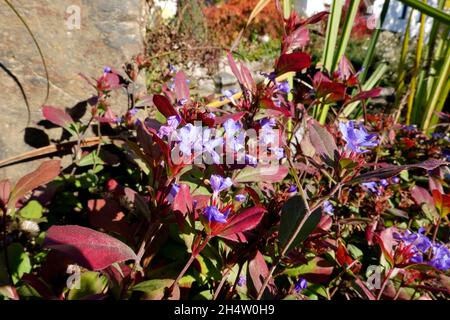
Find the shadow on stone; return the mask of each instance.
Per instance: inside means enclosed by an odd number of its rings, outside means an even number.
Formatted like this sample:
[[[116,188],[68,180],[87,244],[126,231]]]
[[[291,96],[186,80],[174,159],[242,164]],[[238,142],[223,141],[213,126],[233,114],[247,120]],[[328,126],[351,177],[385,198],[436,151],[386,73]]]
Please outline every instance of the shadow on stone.
[[[24,139],[25,143],[26,143],[32,147],[37,148],[48,146],[50,142],[48,135],[41,129],[30,127],[26,127],[24,135]]]

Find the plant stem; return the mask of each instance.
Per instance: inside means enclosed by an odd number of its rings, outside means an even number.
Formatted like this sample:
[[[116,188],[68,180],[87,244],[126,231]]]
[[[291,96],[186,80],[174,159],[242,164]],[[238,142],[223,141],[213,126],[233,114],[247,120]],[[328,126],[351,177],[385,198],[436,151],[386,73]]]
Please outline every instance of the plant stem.
[[[391,268],[388,272],[384,280],[381,288],[377,296],[376,300],[380,300],[382,295],[384,291],[388,281],[393,271],[393,268]]]
[[[271,268],[268,275],[259,291],[256,299],[260,300],[276,268],[288,251],[288,250],[294,241],[311,214],[313,212],[321,206],[325,201],[327,199],[335,193],[341,187],[340,183],[333,187],[328,196],[323,198],[311,209],[309,207],[307,203],[306,195],[300,184],[299,188],[300,194],[305,202],[305,206],[307,210],[307,212],[296,228],[295,231],[289,239],[286,244],[283,248],[279,256],[274,263]]]
[[[204,240],[199,246],[200,247],[194,248],[194,249],[189,259],[186,264],[172,284],[166,291],[164,296],[163,299],[166,299],[170,297],[173,291],[173,290],[180,280],[184,275],[187,271],[195,259],[200,253],[202,251],[209,241],[211,239],[209,235],[207,235]]]

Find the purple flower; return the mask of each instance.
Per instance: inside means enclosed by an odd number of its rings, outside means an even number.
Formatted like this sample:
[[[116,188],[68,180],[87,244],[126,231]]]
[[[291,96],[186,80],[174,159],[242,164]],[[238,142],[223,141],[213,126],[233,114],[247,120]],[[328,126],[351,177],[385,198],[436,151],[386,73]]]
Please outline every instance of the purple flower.
[[[176,73],[177,71],[177,70],[173,65],[169,63],[168,66],[169,72],[172,73]]]
[[[158,136],[162,138],[162,137],[167,136],[169,137],[177,128],[181,121],[181,117],[177,115],[175,115],[167,118],[167,126],[161,126],[158,132]]]
[[[294,289],[296,293],[300,293],[302,291],[307,288],[307,283],[306,279],[302,278],[299,278],[294,287]]]
[[[242,125],[238,122],[233,120],[234,119],[227,119],[223,124],[224,129],[227,136],[227,137],[231,137],[234,136],[235,133],[241,129],[242,129]]]
[[[275,156],[277,160],[279,160],[283,158],[284,158],[284,149],[279,147],[270,147],[269,149]]]
[[[353,151],[359,154],[370,151],[364,148],[369,148],[376,147],[380,141],[375,138],[378,137],[374,134],[369,134],[361,123],[359,126],[359,129],[355,128],[354,122],[352,121],[346,122],[339,122],[339,128],[343,136],[343,138],[347,143],[347,147]]]
[[[106,73],[111,73],[112,71],[112,69],[108,66],[107,66],[103,68],[103,72]]]
[[[288,188],[287,192],[288,191],[290,193],[297,192],[298,190],[297,186],[293,184]]]
[[[275,119],[266,119],[268,118],[261,120],[261,129],[259,133],[260,133],[260,139],[261,143],[267,145],[275,142],[275,133],[273,129],[273,128],[276,124],[276,123]]]
[[[215,206],[209,206],[204,209],[204,214],[208,220],[209,221],[213,221],[223,223],[227,223],[227,220],[226,220],[230,212],[230,209],[228,209],[225,213],[221,213],[217,207]]]
[[[378,185],[377,183],[372,181],[373,182],[369,182],[361,183],[361,186],[366,189],[373,193],[379,195],[380,193],[380,189],[379,191]]]
[[[166,199],[170,204],[173,203],[174,199],[178,193],[180,189],[180,186],[178,184],[174,183],[173,183],[168,195]]]
[[[177,101],[177,105],[180,106],[184,106],[188,101],[189,100],[185,98],[181,98],[181,99]]]
[[[404,124],[403,129],[409,132],[413,132],[417,131],[417,125],[413,124],[414,125],[405,125]]]
[[[387,179],[381,179],[380,182],[380,183],[385,189],[389,184],[388,182]]]
[[[239,91],[236,89],[225,89],[227,90],[223,90],[222,92],[225,97],[231,100],[233,99],[233,95],[237,93]]]
[[[273,82],[275,82],[276,77],[276,73],[274,72],[268,73],[270,74],[263,72],[259,73],[264,76],[266,78]]]
[[[178,133],[178,141],[180,141],[179,148],[183,153],[184,155],[189,156],[192,154],[192,147],[193,149],[195,143],[197,143],[200,139],[200,134],[201,128],[194,126],[193,125],[189,123],[180,129]]]
[[[277,89],[283,93],[288,94],[290,91],[290,87],[288,82],[287,81],[283,81],[285,82],[278,83],[276,86]]]
[[[449,269],[450,269],[450,250],[443,244],[434,244],[432,248],[432,257],[429,262],[430,265],[438,269],[445,271]]]
[[[247,281],[246,276],[244,275],[240,275],[238,279],[237,284],[240,287],[245,286]]]
[[[231,179],[232,178],[226,177],[228,178],[224,178],[218,175],[211,175],[210,182],[212,188],[214,193],[216,194],[220,193],[220,192],[230,188],[231,187],[233,183]]]
[[[239,131],[242,129],[242,125],[238,122],[233,120],[234,119],[227,119],[229,120],[225,121],[223,125],[227,139],[227,147],[230,146],[231,150],[235,152],[237,152],[243,149],[244,149],[245,137],[245,132],[243,131]],[[236,132],[237,133],[239,134],[235,137]],[[225,150],[229,150],[228,148]]]
[[[398,177],[393,177],[392,179],[392,183],[396,184],[400,183],[400,178]]]
[[[203,148],[202,152],[212,158],[213,162],[213,163],[218,164],[220,163],[220,156],[216,150],[217,146],[223,145],[223,138],[212,138],[211,135],[211,129],[207,128],[203,130],[203,138],[202,140]]]
[[[245,157],[245,164],[247,164],[251,166],[256,166],[258,162],[257,158],[251,155],[246,154]]]
[[[243,194],[238,194],[235,196],[235,200],[239,202],[244,202],[246,198],[247,197]]]
[[[443,244],[437,243],[433,243],[428,237],[424,235],[424,228],[420,228],[417,233],[414,233],[409,230],[404,231],[402,234],[395,233],[394,238],[399,241],[401,241],[404,245],[409,246],[413,255],[409,261],[413,263],[426,263],[438,269],[445,271],[450,269],[450,250]],[[431,252],[431,258],[427,260],[430,254]]]
[[[330,201],[326,200],[323,204],[323,209],[325,213],[331,216],[334,214],[334,208]]]

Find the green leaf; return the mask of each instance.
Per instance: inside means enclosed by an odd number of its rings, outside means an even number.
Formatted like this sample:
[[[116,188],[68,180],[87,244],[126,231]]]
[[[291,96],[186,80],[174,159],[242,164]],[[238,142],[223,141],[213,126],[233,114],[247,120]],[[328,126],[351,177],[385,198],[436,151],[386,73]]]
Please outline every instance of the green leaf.
[[[30,200],[27,205],[20,210],[20,216],[21,216],[26,219],[38,219],[42,217],[43,208],[41,204],[37,201],[35,200]]]
[[[89,271],[81,274],[80,279],[80,288],[78,289],[74,288],[70,290],[67,296],[69,300],[77,300],[93,295],[102,293],[104,289],[107,284],[107,278],[99,273],[97,272]]]
[[[82,167],[85,166],[97,165],[101,165],[105,164],[103,160],[98,156],[96,151],[94,151],[92,152],[80,159],[79,163],[78,161],[78,166]]]
[[[363,257],[363,253],[359,248],[352,244],[348,244],[347,247],[348,250],[350,254],[354,259],[358,260],[362,258]]]
[[[13,243],[8,246],[7,250],[8,260],[8,264],[14,284],[18,282],[25,273],[29,273],[32,268],[29,256],[25,251],[22,245],[18,243]]]
[[[422,13],[434,18],[446,24],[450,24],[450,15],[449,15],[443,11],[435,8],[429,5],[428,4],[418,0],[398,0],[401,2],[415,9],[416,9]]]
[[[156,293],[160,293],[160,291],[164,292],[164,288],[169,287],[171,286],[174,280],[172,279],[154,279],[145,281],[139,283],[131,288],[132,291],[137,291],[144,292],[149,294]]]
[[[285,204],[282,209],[279,234],[279,240],[283,247],[285,246],[290,238],[294,235],[295,231],[307,212],[303,198],[299,196],[292,196]],[[290,247],[289,246],[288,251],[302,243],[314,230],[320,221],[323,209],[319,208],[312,212],[296,236]]]

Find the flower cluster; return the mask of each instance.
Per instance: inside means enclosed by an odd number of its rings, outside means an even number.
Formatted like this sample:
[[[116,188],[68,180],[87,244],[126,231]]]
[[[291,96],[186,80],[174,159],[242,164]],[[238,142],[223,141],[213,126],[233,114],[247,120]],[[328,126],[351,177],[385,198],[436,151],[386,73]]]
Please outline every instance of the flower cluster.
[[[359,128],[356,128],[354,121],[350,121],[346,122],[339,122],[339,128],[344,140],[347,142],[346,146],[353,152],[360,154],[368,152],[367,148],[371,148],[376,147],[379,143],[379,141],[376,134],[369,134],[362,124],[359,124]]]
[[[279,146],[280,142],[277,133],[275,129],[276,123],[275,119],[267,118],[263,119],[259,122],[260,127],[258,136],[251,137],[244,129],[241,123],[232,119],[226,120],[221,127],[215,129],[200,126],[189,123],[179,128],[182,119],[178,115],[168,117],[166,124],[160,127],[157,134],[161,138],[167,138],[172,147],[172,151],[180,151],[178,152],[173,152],[171,156],[179,156],[181,151],[183,161],[195,160],[196,161],[204,161],[208,164],[221,164],[223,159],[221,158],[225,153],[227,164],[234,164],[236,159],[238,164],[258,165],[257,155],[267,159],[278,160],[284,158],[284,149]],[[258,139],[258,148],[248,148],[248,154],[246,148],[246,138]],[[180,159],[172,159],[177,163]],[[270,156],[267,154],[270,150]]]
[[[446,245],[431,241],[425,234],[425,228],[420,228],[417,233],[414,233],[409,230],[404,231],[402,234],[394,234],[395,239],[399,241],[403,246],[408,247],[411,254],[410,262],[415,263],[425,263],[443,271],[450,269],[450,251]]]
[[[229,177],[225,178],[221,176],[212,174],[210,180],[210,184],[213,191],[212,204],[204,209],[203,214],[209,222],[215,221],[213,222],[226,223],[228,216],[230,213],[230,208],[225,207],[222,211],[219,208],[219,196],[220,192],[228,190],[232,186],[233,182]]]

